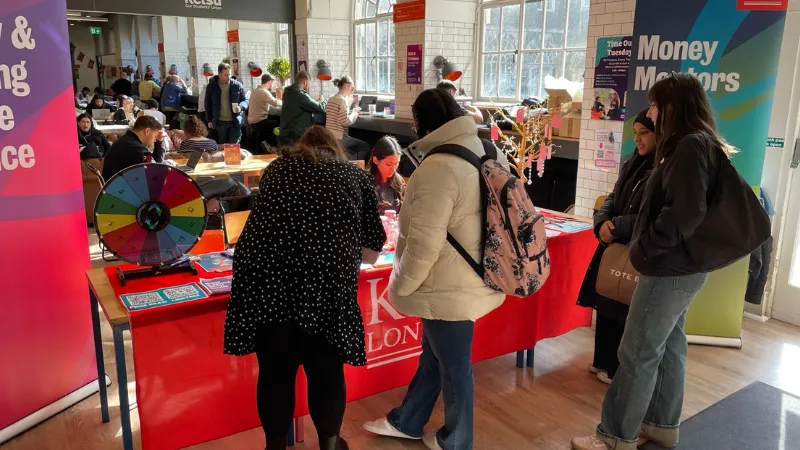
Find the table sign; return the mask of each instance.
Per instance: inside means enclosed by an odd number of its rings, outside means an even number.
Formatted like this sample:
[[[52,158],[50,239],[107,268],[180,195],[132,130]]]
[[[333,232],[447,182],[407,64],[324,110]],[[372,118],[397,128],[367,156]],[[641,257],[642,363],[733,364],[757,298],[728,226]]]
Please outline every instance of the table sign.
[[[226,165],[241,165],[241,159],[240,144],[224,144],[224,160]]]
[[[158,289],[145,292],[120,295],[120,299],[129,311],[135,311],[188,301],[207,298],[209,296],[200,287],[197,283],[190,283],[182,285]]]

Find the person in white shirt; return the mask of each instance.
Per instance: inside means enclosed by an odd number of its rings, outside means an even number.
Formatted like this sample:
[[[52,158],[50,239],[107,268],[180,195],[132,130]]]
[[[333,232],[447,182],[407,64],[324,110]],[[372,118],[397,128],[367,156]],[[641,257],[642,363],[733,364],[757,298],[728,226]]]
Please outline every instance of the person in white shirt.
[[[271,92],[274,82],[274,77],[268,73],[264,73],[261,78],[261,85],[254,89],[250,95],[248,115],[247,118],[250,132],[253,137],[250,150],[257,154],[265,152],[261,142],[266,142],[270,147],[277,148],[277,140],[273,130],[280,125],[279,113],[275,113],[275,109],[282,107],[282,100],[274,97]],[[276,119],[269,119],[270,112]],[[280,87],[278,91],[279,97],[282,90]]]
[[[351,110],[353,99],[352,95],[355,89],[352,79],[348,76],[344,76],[333,81],[340,91],[328,99],[326,106],[326,127],[336,138],[341,140],[342,144],[350,160],[366,160],[371,150],[370,145],[361,140],[348,136],[348,129],[357,119],[360,111],[360,107],[356,107]]]

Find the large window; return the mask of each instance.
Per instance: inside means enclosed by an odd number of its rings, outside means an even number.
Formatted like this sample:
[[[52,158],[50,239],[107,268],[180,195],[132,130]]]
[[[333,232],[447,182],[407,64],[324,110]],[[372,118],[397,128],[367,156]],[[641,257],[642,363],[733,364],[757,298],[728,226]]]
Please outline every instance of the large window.
[[[279,45],[279,56],[287,58],[291,61],[290,47],[289,45],[288,24],[279,23],[277,26],[278,31]]]
[[[392,21],[392,14],[395,0],[355,0],[354,44],[355,50],[355,81],[358,91],[367,93],[386,94],[394,94],[394,68],[395,64],[394,35],[394,25]]]
[[[564,77],[572,81],[581,81],[585,70],[586,45],[589,17],[589,0],[517,0],[513,1],[492,1],[482,8],[481,63],[480,97],[503,100],[516,100],[534,96],[545,97],[543,82],[545,76]]]

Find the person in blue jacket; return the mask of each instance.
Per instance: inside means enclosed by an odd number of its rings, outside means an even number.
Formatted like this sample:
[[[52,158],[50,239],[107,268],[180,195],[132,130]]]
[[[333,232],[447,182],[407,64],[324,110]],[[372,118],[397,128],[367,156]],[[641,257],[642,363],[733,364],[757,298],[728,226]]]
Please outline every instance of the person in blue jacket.
[[[188,94],[188,90],[183,80],[178,75],[169,75],[167,78],[161,93],[161,106],[167,118],[167,124],[171,123],[176,113],[180,112],[182,95]]]
[[[204,100],[206,121],[210,129],[216,129],[217,144],[227,144],[238,143],[241,137],[242,112],[247,106],[246,94],[243,85],[235,79],[231,79],[230,65],[222,62],[218,67],[218,75],[209,80]]]

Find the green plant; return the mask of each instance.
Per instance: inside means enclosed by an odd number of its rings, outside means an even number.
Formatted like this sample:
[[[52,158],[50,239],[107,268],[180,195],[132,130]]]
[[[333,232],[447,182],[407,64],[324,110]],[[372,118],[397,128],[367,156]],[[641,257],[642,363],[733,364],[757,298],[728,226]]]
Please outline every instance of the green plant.
[[[288,59],[283,57],[276,57],[272,59],[268,65],[267,70],[279,80],[281,87],[285,84],[285,82],[290,76],[291,67],[290,63]]]

